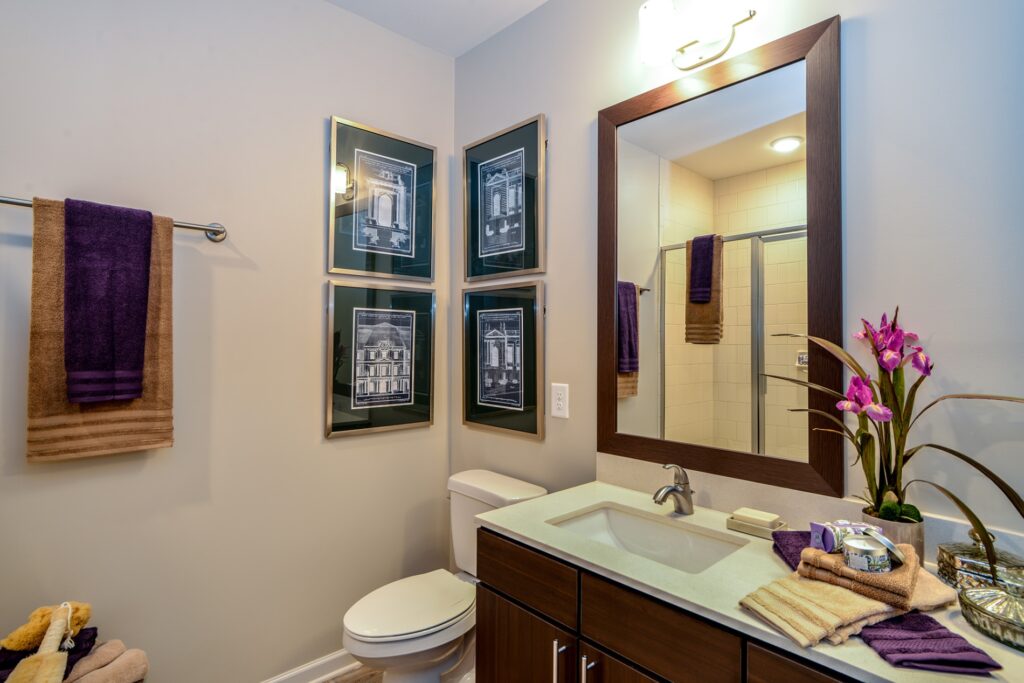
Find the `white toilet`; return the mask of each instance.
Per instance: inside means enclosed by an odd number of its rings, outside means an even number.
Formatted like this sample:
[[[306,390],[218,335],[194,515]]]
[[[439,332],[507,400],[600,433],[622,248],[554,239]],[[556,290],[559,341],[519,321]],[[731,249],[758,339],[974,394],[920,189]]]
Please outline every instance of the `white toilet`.
[[[343,647],[356,659],[368,667],[384,671],[384,683],[438,683],[446,672],[445,679],[465,683],[473,680],[474,654],[472,632],[475,625],[476,514],[544,495],[548,492],[539,486],[485,470],[469,470],[452,475],[449,480],[452,539],[456,565],[461,571],[457,574],[441,569],[395,581],[371,592],[350,608],[344,617]]]

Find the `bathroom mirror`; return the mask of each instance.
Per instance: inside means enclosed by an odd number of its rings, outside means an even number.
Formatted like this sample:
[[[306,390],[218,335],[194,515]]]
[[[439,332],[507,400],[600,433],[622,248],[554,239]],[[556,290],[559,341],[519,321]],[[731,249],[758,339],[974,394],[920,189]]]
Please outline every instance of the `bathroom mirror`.
[[[842,439],[821,429],[835,426],[809,409],[834,413],[832,402],[783,377],[841,390],[842,372],[838,362],[803,339],[782,334],[813,335],[841,344],[841,251],[839,103],[839,21],[836,17],[599,112],[599,450],[756,481],[832,495],[843,495]]]

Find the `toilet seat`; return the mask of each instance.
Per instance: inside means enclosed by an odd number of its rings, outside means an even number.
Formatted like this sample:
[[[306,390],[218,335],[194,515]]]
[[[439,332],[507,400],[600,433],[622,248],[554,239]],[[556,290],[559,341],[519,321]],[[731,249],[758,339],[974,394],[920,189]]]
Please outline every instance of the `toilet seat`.
[[[349,609],[343,619],[345,635],[365,643],[388,643],[416,639],[445,630],[472,615],[475,623],[475,586],[442,569],[401,579],[381,587],[365,596]]]

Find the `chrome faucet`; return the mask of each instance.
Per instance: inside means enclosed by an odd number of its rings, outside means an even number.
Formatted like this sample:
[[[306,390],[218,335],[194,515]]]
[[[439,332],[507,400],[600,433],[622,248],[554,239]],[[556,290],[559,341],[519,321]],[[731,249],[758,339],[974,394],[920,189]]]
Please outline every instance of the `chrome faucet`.
[[[694,513],[692,498],[692,492],[686,471],[677,464],[665,464],[662,469],[674,469],[674,483],[660,488],[653,495],[654,502],[660,505],[664,503],[671,496],[674,504],[674,512],[683,515],[690,515]]]

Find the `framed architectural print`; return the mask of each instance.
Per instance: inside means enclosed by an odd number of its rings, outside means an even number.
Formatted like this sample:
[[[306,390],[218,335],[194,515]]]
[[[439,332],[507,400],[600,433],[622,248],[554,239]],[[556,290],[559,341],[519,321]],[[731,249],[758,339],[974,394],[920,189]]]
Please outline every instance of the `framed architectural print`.
[[[432,424],[433,352],[435,297],[434,291],[382,285],[370,287],[329,282],[327,294],[327,371],[325,436],[330,437],[423,426]]]
[[[436,171],[436,149],[428,145],[333,116],[332,122],[331,149],[328,270],[332,273],[425,281],[433,280],[433,256],[434,202]]]
[[[536,281],[517,284],[463,290],[463,385],[463,424],[475,427],[498,430],[539,439],[544,437],[544,299],[542,282]]]
[[[539,115],[489,137],[466,146],[463,153],[465,209],[464,213],[465,279],[469,281],[545,272],[545,162],[546,136],[544,115]]]

